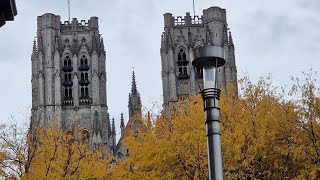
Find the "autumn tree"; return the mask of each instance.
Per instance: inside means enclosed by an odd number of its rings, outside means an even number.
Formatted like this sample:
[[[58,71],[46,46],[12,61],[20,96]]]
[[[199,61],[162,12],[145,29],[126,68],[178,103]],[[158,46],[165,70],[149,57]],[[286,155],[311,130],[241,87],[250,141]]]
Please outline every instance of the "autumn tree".
[[[240,82],[240,96],[232,95],[233,90],[229,88],[228,93],[222,93],[221,100],[222,142],[224,175],[225,179],[320,179],[319,160],[319,135],[320,131],[319,118],[319,89],[313,76],[306,74],[306,80],[294,79],[292,87],[288,90],[272,86],[270,77],[262,78],[255,85],[247,78],[243,78]],[[141,118],[141,125],[138,136],[128,136],[125,142],[129,150],[129,156],[112,168],[112,177],[120,179],[207,179],[207,154],[203,107],[202,100],[199,96],[194,96],[178,102],[169,116],[165,117],[161,115],[150,123],[147,118]]]
[[[0,127],[0,177],[11,179],[17,179],[23,176],[24,172],[28,171],[28,164],[31,159],[32,158],[28,159],[27,130],[21,126],[14,124],[8,125],[2,124]]]
[[[40,144],[39,147],[35,153],[36,155],[34,160],[30,167],[31,171],[26,175],[27,179],[68,179],[91,178],[99,178],[101,179],[107,177],[107,169],[108,165],[101,151],[92,151],[90,150],[86,141],[84,141],[81,133],[76,131],[73,133],[66,133],[57,128],[53,127],[47,127],[44,131],[40,133],[37,137]]]
[[[67,133],[54,126],[37,127],[28,132],[25,127],[20,129],[15,125],[7,127],[3,125],[0,130],[0,142],[1,146],[0,153],[0,163],[1,177],[12,179],[30,179],[34,180],[39,179],[92,179],[108,179],[108,170],[111,163],[111,154],[107,158],[100,150],[94,151],[91,150],[87,140],[83,136],[81,132],[76,130],[72,133]]]

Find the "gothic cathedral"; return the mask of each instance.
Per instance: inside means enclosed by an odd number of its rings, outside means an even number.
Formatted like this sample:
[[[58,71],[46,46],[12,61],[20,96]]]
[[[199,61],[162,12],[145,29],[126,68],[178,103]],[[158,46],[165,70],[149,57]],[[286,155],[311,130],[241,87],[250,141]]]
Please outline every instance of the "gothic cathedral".
[[[87,21],[83,20],[79,21],[75,18],[70,21],[61,22],[58,15],[47,13],[37,18],[37,41],[34,41],[33,50],[31,58],[32,62],[32,102],[31,127],[42,125],[54,124],[67,133],[71,133],[75,130],[81,130],[82,135],[88,140],[92,149],[101,149],[107,153],[114,153],[118,159],[124,158],[128,152],[123,143],[124,137],[129,135],[129,130],[134,130],[134,135],[138,133],[137,129],[140,124],[136,117],[141,117],[141,99],[136,84],[135,75],[133,71],[131,90],[128,103],[129,119],[125,127],[122,113],[120,126],[121,130],[121,135],[118,145],[116,141],[115,119],[110,119],[108,111],[106,92],[106,54],[102,37],[99,33],[98,17],[92,17]],[[219,87],[224,91],[229,83],[234,83],[237,89],[237,72],[235,60],[235,51],[231,33],[228,28],[226,17],[226,10],[218,7],[211,7],[204,10],[202,16],[191,16],[188,12],[185,17],[179,16],[175,17],[168,13],[164,14],[164,30],[161,40],[161,50],[160,48],[162,66],[163,102],[164,114],[168,113],[171,106],[180,99],[199,92],[203,87],[202,69],[194,69],[191,63],[191,52],[195,47],[215,45],[224,47],[225,53],[226,65],[218,69]]]

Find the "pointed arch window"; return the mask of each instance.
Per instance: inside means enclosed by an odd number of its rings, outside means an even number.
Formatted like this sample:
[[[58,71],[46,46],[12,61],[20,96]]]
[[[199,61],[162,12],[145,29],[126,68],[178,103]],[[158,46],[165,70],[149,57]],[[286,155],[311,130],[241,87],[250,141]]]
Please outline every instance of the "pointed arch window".
[[[186,49],[182,47],[180,49],[179,47],[178,53],[177,60],[178,58],[177,62],[178,68],[178,78],[181,79],[185,79],[189,78],[188,71],[188,67],[189,61],[187,59]]]
[[[70,57],[70,56],[67,55],[64,60],[64,67],[62,69],[63,71],[68,72],[72,71],[73,69],[72,65],[72,61]]]
[[[86,80],[88,80],[88,73],[86,72],[83,73],[83,71],[80,76],[81,76],[81,81]]]
[[[71,60],[69,56],[66,56],[64,60],[64,66],[72,66],[72,64]]]
[[[84,73],[81,73],[81,80],[84,80]]]
[[[178,52],[178,61],[187,61],[186,57],[186,53],[184,48],[180,48]]]
[[[88,61],[86,56],[84,55],[83,54],[80,61],[80,65],[88,65]]]
[[[89,90],[87,86],[85,89],[85,96],[88,97],[89,97]]]
[[[87,55],[82,55],[80,59],[80,63],[79,70],[84,71],[90,70],[89,69],[88,60],[86,56]]]
[[[65,100],[69,100],[73,99],[72,92],[72,88],[68,87],[66,89],[65,87],[64,94],[64,98]]]
[[[80,89],[80,94],[81,92],[80,96],[81,94],[80,98],[84,98],[82,99],[87,98],[89,97],[89,90],[88,86],[82,86]]]
[[[88,85],[90,82],[88,78],[88,72],[81,72],[80,75],[80,79],[79,84],[82,85]]]
[[[84,89],[85,88],[81,87],[81,96],[79,97],[84,97]]]
[[[72,86],[73,85],[72,78],[72,74],[70,73],[65,73],[64,76],[64,80],[63,85],[66,86]]]

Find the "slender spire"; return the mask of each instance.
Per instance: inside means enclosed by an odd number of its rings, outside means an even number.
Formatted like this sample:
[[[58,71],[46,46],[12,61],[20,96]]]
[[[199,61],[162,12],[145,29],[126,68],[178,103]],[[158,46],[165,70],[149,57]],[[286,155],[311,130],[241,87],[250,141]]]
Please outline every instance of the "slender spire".
[[[128,110],[129,108],[129,119],[130,119],[136,114],[142,115],[141,114],[141,102],[140,95],[137,89],[136,83],[134,69],[132,75],[132,80],[131,93],[129,93]]]
[[[121,113],[121,123],[120,121],[121,134],[122,138],[124,135],[124,127],[125,129],[124,120],[123,113]]]
[[[229,46],[230,46],[234,47],[232,35],[230,31],[229,32]]]
[[[116,134],[115,126],[114,117],[112,120],[112,134]]]
[[[123,113],[121,113],[121,118],[120,127],[121,129],[124,128],[124,120]]]
[[[104,42],[102,37],[101,36],[100,45],[100,51],[103,52],[105,51]]]
[[[34,38],[33,45],[33,50],[32,54],[35,55],[37,54],[37,49],[36,40]]]
[[[132,79],[131,92],[132,95],[135,94],[133,95],[137,94],[137,89],[135,77],[134,69],[133,67],[132,75]]]
[[[108,112],[108,118],[107,116],[108,120],[107,118],[108,124],[108,137],[112,136],[111,135],[111,130],[112,132],[111,126],[110,115]]]

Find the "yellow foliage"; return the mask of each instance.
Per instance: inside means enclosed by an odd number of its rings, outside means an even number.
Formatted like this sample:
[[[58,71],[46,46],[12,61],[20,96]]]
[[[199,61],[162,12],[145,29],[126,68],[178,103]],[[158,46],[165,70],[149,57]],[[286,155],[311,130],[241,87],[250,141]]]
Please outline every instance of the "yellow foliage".
[[[22,179],[31,179],[33,180],[42,179],[107,179],[108,165],[106,160],[100,151],[89,151],[87,142],[81,142],[81,133],[67,134],[56,128],[46,128],[39,131],[37,135],[34,137],[33,141],[37,141],[37,146],[34,152],[35,156],[30,166],[30,172],[24,175]]]
[[[242,92],[240,98],[230,93],[222,93],[220,104],[221,111],[223,166],[225,179],[320,179],[320,173],[320,128],[319,119],[320,115],[319,92],[317,96],[314,90],[306,90],[314,87],[310,81],[308,86],[299,85],[300,89],[296,88],[296,92],[303,92],[298,100],[292,97],[288,98],[284,92],[280,93],[271,85],[269,78],[261,79],[255,86],[246,78],[241,81]],[[178,102],[174,110],[167,118],[161,115],[150,126],[147,118],[141,118],[142,125],[139,130],[139,136],[128,136],[125,143],[129,150],[129,155],[122,161],[117,163],[112,170],[112,177],[116,179],[207,179],[207,150],[204,117],[202,99],[198,96],[193,96],[186,100]],[[227,92],[234,92],[231,86]]]
[[[148,117],[137,117],[130,125],[136,129],[125,131],[126,137],[122,141],[129,151],[127,156],[121,161],[116,161],[109,155],[107,159],[100,151],[91,152],[86,143],[81,141],[81,134],[68,135],[58,129],[52,127],[33,130],[27,137],[19,134],[15,125],[8,129],[0,125],[0,177],[30,179],[34,180],[41,179],[159,179],[208,179],[206,134],[202,98],[198,95],[178,102],[171,113],[167,117],[161,114],[154,119]],[[293,79],[293,85],[290,91],[286,93],[285,89],[281,92],[271,85],[269,77],[262,79],[255,85],[246,78],[240,81],[241,92],[239,97],[229,92],[235,92],[232,87],[228,88],[228,93],[222,93],[220,103],[221,132],[222,146],[224,179],[320,179],[320,89],[312,75],[306,73],[306,80]]]

